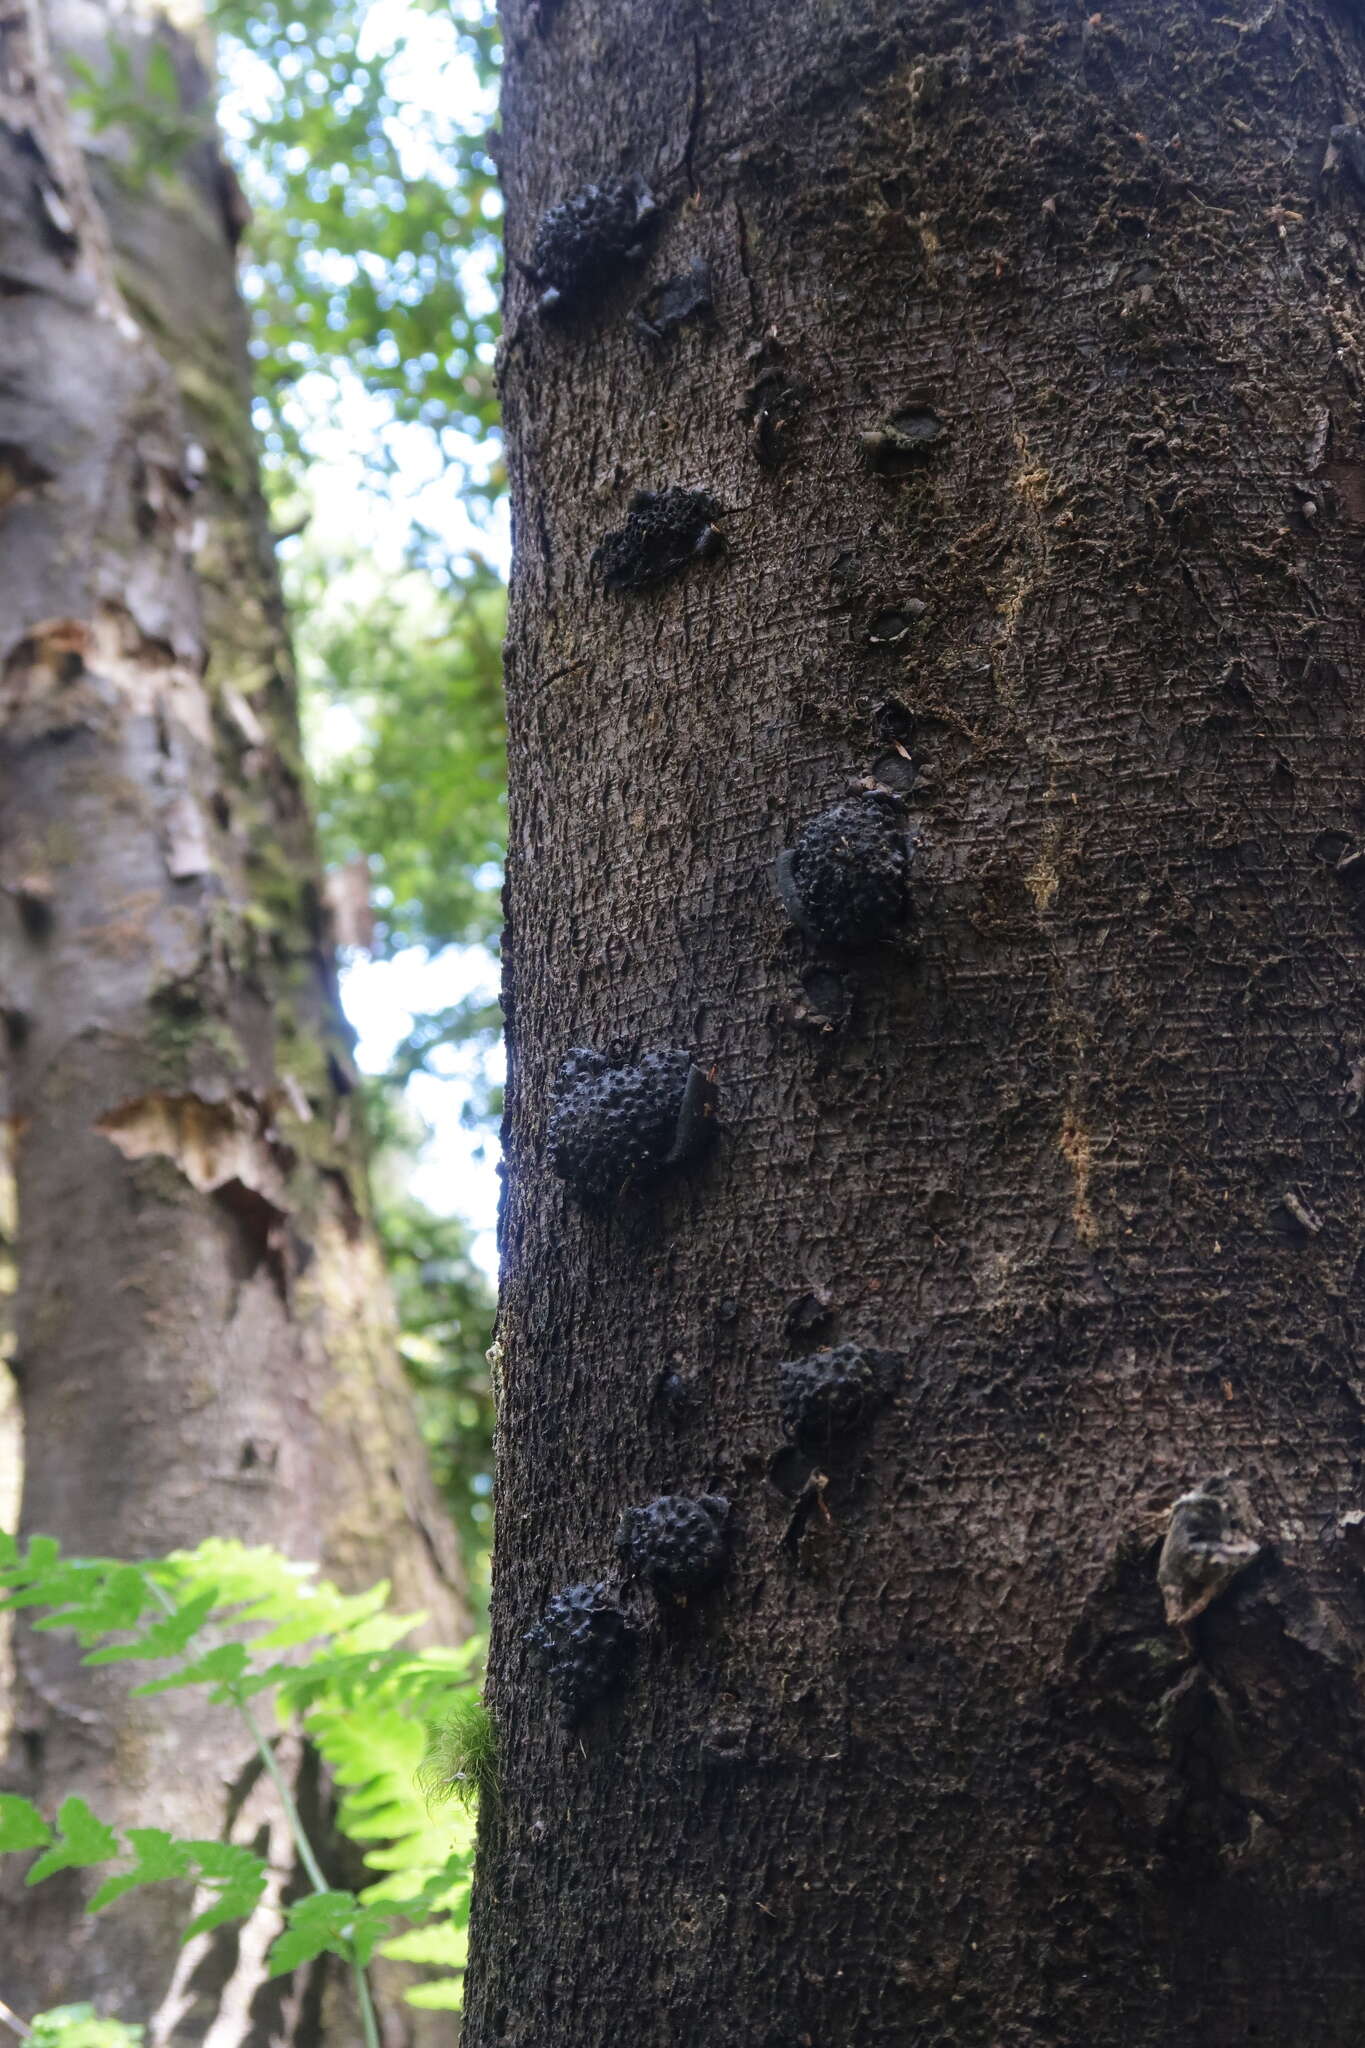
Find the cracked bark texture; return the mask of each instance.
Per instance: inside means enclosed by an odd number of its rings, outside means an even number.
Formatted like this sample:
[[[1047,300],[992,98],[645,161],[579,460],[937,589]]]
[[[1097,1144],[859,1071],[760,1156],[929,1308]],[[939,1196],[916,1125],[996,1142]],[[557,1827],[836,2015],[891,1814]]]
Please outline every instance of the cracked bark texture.
[[[524,256],[544,208],[612,172],[640,177],[665,209],[647,261],[557,322],[535,317],[533,284],[510,271],[505,384],[517,540],[511,637],[510,1104],[492,1701],[502,1736],[503,1800],[484,1821],[467,2048],[710,2048],[1356,2043],[1365,2017],[1363,1593],[1350,1542],[1362,1468],[1362,908],[1349,859],[1365,830],[1361,650],[1365,197],[1337,128],[1365,115],[1365,16],[1345,0],[1110,0],[1097,12],[1055,0],[508,1],[504,155],[510,255]],[[719,1592],[654,1619],[628,1685],[571,1735],[557,1727],[522,1635],[555,1587],[609,1573],[620,1511],[657,1493],[710,1491],[736,1503],[735,1569]],[[601,1217],[573,1206],[545,1158],[550,1079],[566,1047],[683,1045],[717,1074],[722,1134],[706,1165]],[[903,941],[840,959],[790,930],[771,883],[772,858],[857,776],[903,781],[913,758],[914,925]],[[813,1474],[781,1449],[776,1363],[852,1339],[908,1355],[895,1400]],[[1262,1550],[1185,1629],[1165,1622],[1156,1564],[1174,1498],[1223,1471],[1245,1486]],[[636,488],[710,492],[728,551],[636,596],[605,593],[588,565]],[[631,322],[636,301],[704,260],[715,316],[654,340]]]
[[[32,4],[0,20],[0,985],[18,1226],[13,1358],[25,1438],[22,1523],[83,1554],[150,1555],[214,1534],[276,1544],[354,1587],[383,1577],[447,1639],[466,1626],[458,1563],[406,1399],[365,1191],[359,1119],[300,758],[293,670],[252,439],[245,318],[237,294],[225,168],[211,139],[194,146],[174,180],[138,181],[111,130],[88,171],[74,143],[47,37],[101,62],[113,18],[106,7],[64,4],[45,19]],[[78,1997],[148,2024],[152,2043],[258,2043],[342,2038],[358,2029],[326,1965],[264,1985],[265,1922],[178,1950],[179,1916],[164,1894],[139,1893],[94,1921],[81,1914],[88,1886],[68,1876],[19,1897],[7,1870],[0,1996],[22,2013]],[[279,1844],[281,1889],[301,1880],[240,1726],[186,1693],[129,1705],[127,1676],[81,1670],[69,1640],[19,1631],[6,1784],[49,1806],[76,1792],[109,1820]],[[167,31],[186,105],[207,109],[208,82],[189,43]],[[328,1797],[307,1754],[296,1760],[303,1799],[325,1833]],[[121,13],[114,33],[135,45],[151,31]],[[433,2022],[393,2015],[395,2044]]]

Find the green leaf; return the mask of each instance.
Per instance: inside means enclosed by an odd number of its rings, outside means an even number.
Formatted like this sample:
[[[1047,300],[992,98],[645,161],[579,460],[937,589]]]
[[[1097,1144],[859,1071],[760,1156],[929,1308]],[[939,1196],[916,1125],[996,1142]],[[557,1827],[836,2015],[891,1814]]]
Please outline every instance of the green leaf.
[[[33,1885],[63,1869],[85,1867],[107,1861],[119,1852],[119,1841],[115,1831],[97,1818],[82,1799],[72,1795],[62,1803],[57,1816],[58,1835],[52,1846],[35,1863],[27,1873],[26,1884]]]
[[[208,1840],[190,1842],[185,1845],[194,1859],[200,1885],[218,1888],[219,1898],[191,1921],[182,1938],[186,1943],[197,1933],[210,1931],[216,1926],[247,1917],[254,1911],[266,1887],[268,1872],[266,1860],[244,1845]]]
[[[36,1628],[70,1630],[84,1642],[133,1627],[151,1601],[143,1570],[134,1564],[105,1564],[77,1565],[69,1562],[62,1573],[46,1578],[40,1589],[43,1603],[53,1605],[54,1613],[34,1623]]]
[[[146,1884],[185,1878],[191,1874],[192,1861],[187,1844],[176,1840],[163,1830],[147,1828],[129,1828],[127,1838],[138,1858],[133,1870],[114,1875],[102,1884],[90,1902],[88,1910],[92,1913],[99,1912],[130,1891]]]
[[[304,1898],[288,1909],[288,1925],[272,1946],[269,1957],[269,1974],[276,1977],[327,1951],[367,1964],[377,1943],[388,1930],[392,1921],[392,1912],[363,1907],[351,1891],[329,1891]]]
[[[249,1918],[259,1900],[260,1888],[250,1893],[225,1890],[216,1901],[189,1921],[181,1936],[181,1946],[188,1945],[196,1936],[211,1932],[218,1927]]]
[[[221,1645],[165,1677],[144,1683],[134,1689],[134,1696],[144,1697],[199,1684],[214,1687],[211,1697],[221,1700],[230,1697],[233,1684],[250,1666],[250,1651],[240,1642],[230,1642]]]
[[[158,40],[153,46],[148,57],[145,76],[145,88],[154,97],[178,107],[180,98],[179,85],[174,65],[167,46]]]
[[[107,1879],[93,1897],[88,1910],[97,1913],[129,1892],[145,1885],[171,1881],[189,1882],[217,1892],[218,1897],[192,1920],[182,1939],[227,1922],[247,1918],[255,1909],[265,1887],[268,1871],[265,1859],[246,1846],[217,1840],[178,1840],[159,1828],[128,1829],[128,1841],[136,1856],[134,1866]]]
[[[255,1640],[260,1647],[283,1648],[355,1630],[383,1609],[388,1587],[382,1583],[362,1593],[349,1596],[316,1575],[316,1565],[297,1562],[263,1546],[254,1548],[211,1538],[191,1552],[176,1553],[164,1562],[166,1589],[182,1596],[197,1587],[224,1620],[267,1622],[271,1626]]]
[[[416,2008],[428,2010],[459,2011],[463,2003],[464,1980],[462,1976],[437,1978],[411,1988],[405,1993],[405,2002]]]
[[[383,1943],[381,1953],[388,1959],[422,1964],[453,1966],[463,1964],[466,1944],[460,1932],[451,1925],[434,1922],[393,1937]]]
[[[150,1660],[182,1654],[193,1638],[208,1620],[215,1606],[215,1594],[211,1587],[188,1600],[174,1612],[149,1627],[142,1636],[132,1643],[114,1646],[93,1653],[84,1660],[89,1664],[98,1665],[130,1660]]]
[[[144,2039],[144,2028],[112,2019],[100,2018],[91,2004],[81,2003],[48,2010],[35,2016],[30,2034],[30,2048],[139,2048]]]
[[[18,1795],[0,1793],[0,1852],[16,1852],[45,1846],[51,1841],[51,1833],[37,1808]]]
[[[256,1908],[265,1889],[267,1874],[263,1869],[256,1878],[242,1880],[224,1886],[215,1902],[204,1909],[188,1923],[182,1935],[182,1945],[187,1944],[197,1935],[211,1931],[219,1926],[249,1918]]]
[[[82,1628],[86,1609],[105,1600],[110,1582],[138,1569],[110,1561],[63,1558],[53,1538],[34,1537],[25,1555],[11,1559],[0,1572],[0,1585],[7,1590],[0,1607],[30,1608],[43,1605],[54,1609],[54,1615],[37,1626]]]

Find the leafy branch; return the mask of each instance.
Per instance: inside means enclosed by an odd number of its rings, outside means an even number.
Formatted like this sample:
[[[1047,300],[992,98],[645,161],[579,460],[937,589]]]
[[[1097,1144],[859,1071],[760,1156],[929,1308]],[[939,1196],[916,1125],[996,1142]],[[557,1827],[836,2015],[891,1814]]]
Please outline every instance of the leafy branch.
[[[366,2048],[380,2044],[367,1967],[377,1953],[449,1965],[454,1970],[409,1992],[413,2003],[450,2007],[457,2003],[473,1849],[472,1821],[438,1826],[416,1784],[420,1764],[433,1753],[433,1724],[487,1725],[475,1677],[476,1646],[416,1651],[403,1643],[418,1617],[391,1613],[384,1585],[350,1596],[273,1550],[210,1539],[195,1550],[141,1563],[65,1557],[52,1539],[35,1536],[24,1549],[0,1534],[0,1608],[26,1609],[34,1629],[70,1631],[83,1644],[85,1664],[154,1663],[167,1667],[134,1689],[143,1698],[190,1686],[239,1714],[274,1788],[312,1893],[288,1904],[267,1961],[273,1977],[330,1952],[352,1970]],[[232,1841],[180,1839],[153,1825],[116,1831],[73,1795],[50,1822],[27,1798],[0,1793],[0,1852],[37,1854],[25,1876],[31,1886],[63,1870],[112,1866],[86,1908],[99,1913],[146,1884],[191,1881],[204,1904],[183,1932],[184,1940],[255,1913],[268,1884],[267,1859]],[[366,1848],[366,1862],[383,1875],[359,1893],[330,1886],[256,1706],[265,1700],[282,1728],[297,1727],[315,1743],[343,1790],[337,1826]],[[63,2008],[61,2036],[25,2028],[0,2005],[0,2016],[26,2039],[113,2048],[139,2036],[72,2033],[77,2026],[109,2027],[84,2008]]]

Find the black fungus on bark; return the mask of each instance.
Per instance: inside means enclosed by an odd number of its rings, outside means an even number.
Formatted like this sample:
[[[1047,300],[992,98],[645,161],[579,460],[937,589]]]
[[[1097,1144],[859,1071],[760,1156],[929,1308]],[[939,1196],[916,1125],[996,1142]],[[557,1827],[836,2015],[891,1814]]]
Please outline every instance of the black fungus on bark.
[[[615,1544],[624,1568],[631,1577],[644,1579],[659,1596],[683,1596],[708,1590],[720,1580],[728,1566],[730,1502],[722,1496],[709,1495],[697,1497],[665,1496],[623,1512]]]
[[[541,1664],[558,1703],[563,1725],[571,1728],[581,1721],[596,1703],[623,1680],[636,1647],[637,1628],[619,1604],[616,1590],[606,1582],[572,1584],[549,1598],[540,1621],[525,1631],[524,1639]]]
[[[1354,124],[1340,124],[1331,129],[1330,138],[1338,163],[1344,166],[1358,189],[1365,192],[1365,130]]]
[[[793,847],[778,855],[775,872],[777,890],[794,924],[816,942],[853,948],[871,946],[903,925],[908,909],[908,877],[913,847],[902,797],[892,790],[880,789],[861,792],[817,815],[806,824]]]
[[[657,492],[639,491],[631,498],[625,525],[608,533],[595,550],[592,558],[607,590],[617,592],[637,591],[668,579],[697,559],[713,555],[723,549],[723,537],[713,523],[720,514],[720,505],[706,493],[674,485]]]
[[[636,1064],[613,1064],[606,1054],[576,1047],[563,1058],[556,1079],[547,1137],[553,1170],[586,1202],[601,1203],[618,1195],[631,1183],[648,1182],[701,1152],[714,1129],[714,1087],[687,1052],[675,1048],[648,1050]]]
[[[783,1425],[788,1437],[807,1451],[820,1450],[857,1431],[871,1420],[898,1385],[905,1363],[899,1354],[850,1343],[778,1365],[778,1396]]]
[[[659,343],[688,321],[709,319],[713,311],[713,290],[710,270],[706,262],[698,261],[687,271],[667,279],[653,288],[638,305],[632,323],[647,340]]]
[[[650,193],[627,180],[608,180],[601,184],[589,184],[549,209],[542,217],[535,232],[528,260],[520,266],[540,289],[538,310],[544,315],[567,311],[607,285],[619,270],[642,255],[649,228],[659,210]]]

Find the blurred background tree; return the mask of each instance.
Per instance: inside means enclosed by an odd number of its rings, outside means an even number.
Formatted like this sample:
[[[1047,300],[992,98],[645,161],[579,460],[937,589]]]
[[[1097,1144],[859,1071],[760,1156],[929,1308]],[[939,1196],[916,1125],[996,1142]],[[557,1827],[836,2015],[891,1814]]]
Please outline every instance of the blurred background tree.
[[[435,1470],[463,1540],[477,1602],[489,1537],[491,1411],[485,1355],[493,1318],[491,1121],[498,1111],[497,923],[504,827],[503,721],[499,662],[506,539],[493,387],[498,297],[497,198],[487,140],[499,50],[486,13],[377,0],[374,5],[212,9],[199,51],[216,57],[230,165],[220,157],[210,95],[180,26],[138,9],[51,10],[52,50],[63,53],[74,136],[34,13],[23,10],[5,45],[42,51],[32,103],[76,163],[75,140],[89,158],[102,214],[121,221],[108,276],[141,327],[168,360],[192,429],[183,489],[203,492],[186,551],[207,554],[205,505],[241,514],[252,561],[268,564],[231,284],[233,249],[253,321],[256,408],[277,556],[289,591],[303,683],[310,770],[364,1088],[357,1099],[345,1046],[281,1017],[280,1045],[323,1058],[337,1144],[354,1146],[359,1098],[375,1145],[373,1200],[401,1317],[400,1347]],[[240,751],[267,745],[300,814],[291,674],[266,674],[279,634],[278,594],[267,565],[256,588],[226,543],[200,568],[234,652],[231,619],[244,619],[241,665],[219,681]],[[288,971],[327,952],[312,874],[302,885],[245,803],[235,829],[256,895],[243,905],[242,929]],[[417,1445],[402,1473],[377,1452],[429,1576],[437,1549],[458,1584],[441,1516],[420,1513],[426,1482]],[[385,1358],[394,1356],[375,1268],[343,1255],[359,1323],[374,1302]],[[20,1465],[18,1416],[0,1401],[0,1501],[8,1527]],[[13,1285],[11,1184],[0,1159],[0,1311]],[[70,1968],[62,1940],[17,1942],[47,1975]],[[182,252],[181,231],[215,259],[214,293]],[[381,1562],[398,1558],[379,1516],[358,1517]],[[468,1618],[421,1593],[412,1599],[449,1630]],[[289,1110],[309,1122],[310,1097],[289,1065]],[[299,927],[276,941],[270,888]],[[351,1215],[367,1244],[359,1179]],[[34,391],[41,394],[43,350],[33,349]],[[92,1988],[110,1988],[91,1949]],[[0,1323],[0,1363],[16,1354]],[[253,708],[257,674],[270,706]]]

